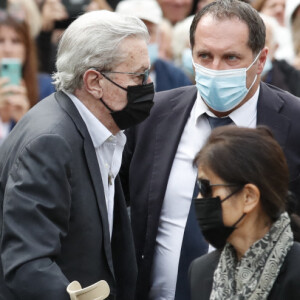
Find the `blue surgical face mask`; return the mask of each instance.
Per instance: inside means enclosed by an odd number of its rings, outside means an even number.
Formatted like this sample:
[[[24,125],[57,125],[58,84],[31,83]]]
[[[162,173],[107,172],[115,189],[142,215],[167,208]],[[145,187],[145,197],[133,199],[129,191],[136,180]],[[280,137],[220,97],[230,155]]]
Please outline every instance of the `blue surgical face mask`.
[[[259,53],[251,64],[248,68],[233,69],[223,70],[216,70],[208,69],[198,64],[194,63],[196,74],[195,79],[197,88],[202,98],[209,107],[216,111],[220,112],[224,112],[229,111],[240,104],[254,84],[257,78],[257,74],[248,90],[246,84],[247,72],[253,65],[257,60],[260,54],[260,51]]]
[[[273,67],[271,59],[267,56],[266,62],[265,63],[264,68],[261,74],[262,77],[266,75],[272,68]]]
[[[158,58],[158,54],[159,50],[158,43],[152,43],[148,45],[148,52],[150,60],[150,64],[153,65],[155,63]]]
[[[182,66],[185,71],[189,74],[192,75],[194,75],[193,61],[192,56],[192,52],[190,48],[185,48],[182,53]]]

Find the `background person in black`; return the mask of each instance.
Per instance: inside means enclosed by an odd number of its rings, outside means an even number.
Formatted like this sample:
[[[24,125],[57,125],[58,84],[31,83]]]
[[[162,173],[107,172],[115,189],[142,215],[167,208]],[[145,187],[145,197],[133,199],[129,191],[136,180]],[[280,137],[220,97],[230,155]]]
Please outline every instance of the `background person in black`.
[[[265,82],[287,91],[298,97],[300,96],[300,71],[283,59],[276,59],[275,56],[276,49],[278,48],[278,39],[277,32],[278,24],[275,18],[264,14],[260,14],[265,24],[266,28],[266,45],[268,48],[268,55],[266,63],[263,70],[262,76],[262,80]]]

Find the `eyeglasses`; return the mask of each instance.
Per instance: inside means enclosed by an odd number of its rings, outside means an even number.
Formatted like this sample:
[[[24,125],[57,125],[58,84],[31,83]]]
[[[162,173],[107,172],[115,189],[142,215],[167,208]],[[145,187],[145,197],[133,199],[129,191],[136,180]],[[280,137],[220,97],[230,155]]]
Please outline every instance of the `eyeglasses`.
[[[226,187],[233,186],[242,186],[239,184],[228,183],[220,184],[210,184],[210,181],[206,179],[202,179],[198,178],[197,180],[197,184],[199,189],[199,191],[202,196],[202,197],[207,198],[212,197],[212,187],[217,186],[228,186]]]
[[[142,85],[146,85],[149,77],[150,71],[150,66],[148,69],[141,73],[135,72],[125,72],[109,71],[101,71],[101,73],[106,74],[111,74],[109,73],[116,74],[127,74],[132,76],[141,77],[142,81]]]

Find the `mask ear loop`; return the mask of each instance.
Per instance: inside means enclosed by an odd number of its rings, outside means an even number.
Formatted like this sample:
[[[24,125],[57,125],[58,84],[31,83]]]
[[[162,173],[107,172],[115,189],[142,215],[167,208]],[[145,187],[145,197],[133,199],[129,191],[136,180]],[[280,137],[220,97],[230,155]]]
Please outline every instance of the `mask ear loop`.
[[[99,99],[104,106],[105,106],[111,113],[116,112],[110,108],[103,100],[101,97],[100,99]]]
[[[257,55],[254,60],[246,70],[247,71],[255,64],[257,60],[260,55],[262,50],[261,49]]]
[[[244,185],[240,187],[234,191],[224,198],[225,199],[220,200],[221,203],[227,200],[236,193],[243,189]]]
[[[101,75],[113,84],[118,87],[124,90],[124,91],[128,91],[127,88],[125,88],[120,85],[112,80],[107,76],[104,74],[100,72],[99,72]]]
[[[121,86],[112,80],[104,74],[101,72],[95,69],[98,72],[106,79],[116,86],[126,91],[128,91],[127,89]],[[116,112],[108,106],[104,101],[102,98],[99,99],[101,102],[111,113]]]
[[[251,64],[246,70],[246,72],[252,67],[257,60],[259,56],[261,53],[261,51],[260,51],[254,60]],[[253,86],[256,81],[257,77],[257,73],[250,87],[247,89],[249,93],[250,90]]]
[[[257,77],[257,73],[250,87],[249,88],[248,90],[247,88],[248,93],[256,81]]]
[[[220,201],[221,203],[227,200],[233,195],[238,192],[242,189],[243,189],[244,186],[241,186],[241,187],[231,193],[226,197],[222,200]],[[246,213],[242,213],[244,214],[230,227],[235,228],[236,228],[236,225],[245,217]]]
[[[246,213],[242,213],[244,214],[231,226],[234,228],[236,228],[236,226],[246,215]]]
[[[91,68],[94,70],[98,72],[106,79],[116,86],[124,90],[124,91],[128,91],[127,88],[122,87],[122,86],[115,82],[107,76],[102,72],[96,69],[97,68]]]

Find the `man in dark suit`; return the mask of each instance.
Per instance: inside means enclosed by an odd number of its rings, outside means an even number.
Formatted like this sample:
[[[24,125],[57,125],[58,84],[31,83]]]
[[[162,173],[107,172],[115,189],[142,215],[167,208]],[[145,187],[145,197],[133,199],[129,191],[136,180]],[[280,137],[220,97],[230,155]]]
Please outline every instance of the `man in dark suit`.
[[[250,5],[240,1],[228,0],[224,5],[229,7],[225,11],[222,5],[223,0],[219,0],[212,3],[196,14],[191,27],[190,38],[196,74],[196,86],[180,88],[156,94],[154,107],[149,118],[140,125],[127,131],[127,144],[123,155],[122,182],[131,206],[131,217],[138,264],[137,299],[189,299],[188,290],[187,266],[183,274],[180,268],[182,250],[185,246],[185,237],[191,203],[197,172],[192,163],[195,155],[201,148],[215,123],[228,120],[238,126],[255,127],[258,123],[269,126],[284,151],[288,162],[290,175],[290,187],[300,202],[300,144],[299,140],[300,126],[298,119],[300,115],[300,100],[287,92],[260,82],[260,76],[266,60],[268,50],[265,46],[265,26],[257,13]],[[198,234],[194,234],[192,243],[186,254],[193,252]],[[183,282],[185,286],[184,294],[177,289]],[[215,6],[221,6],[217,13],[209,11]]]
[[[69,299],[66,288],[71,281],[78,280],[83,288],[105,279],[110,286],[110,299],[133,299],[136,280],[136,264],[131,229],[118,173],[126,137],[120,129],[125,129],[142,121],[148,116],[153,103],[154,87],[148,76],[150,64],[147,49],[148,33],[146,27],[137,17],[126,17],[107,11],[96,11],[82,15],[68,27],[61,40],[57,60],[57,73],[53,75],[58,92],[41,101],[20,120],[2,146],[0,151],[1,251],[0,300],[22,299],[65,300]]]

